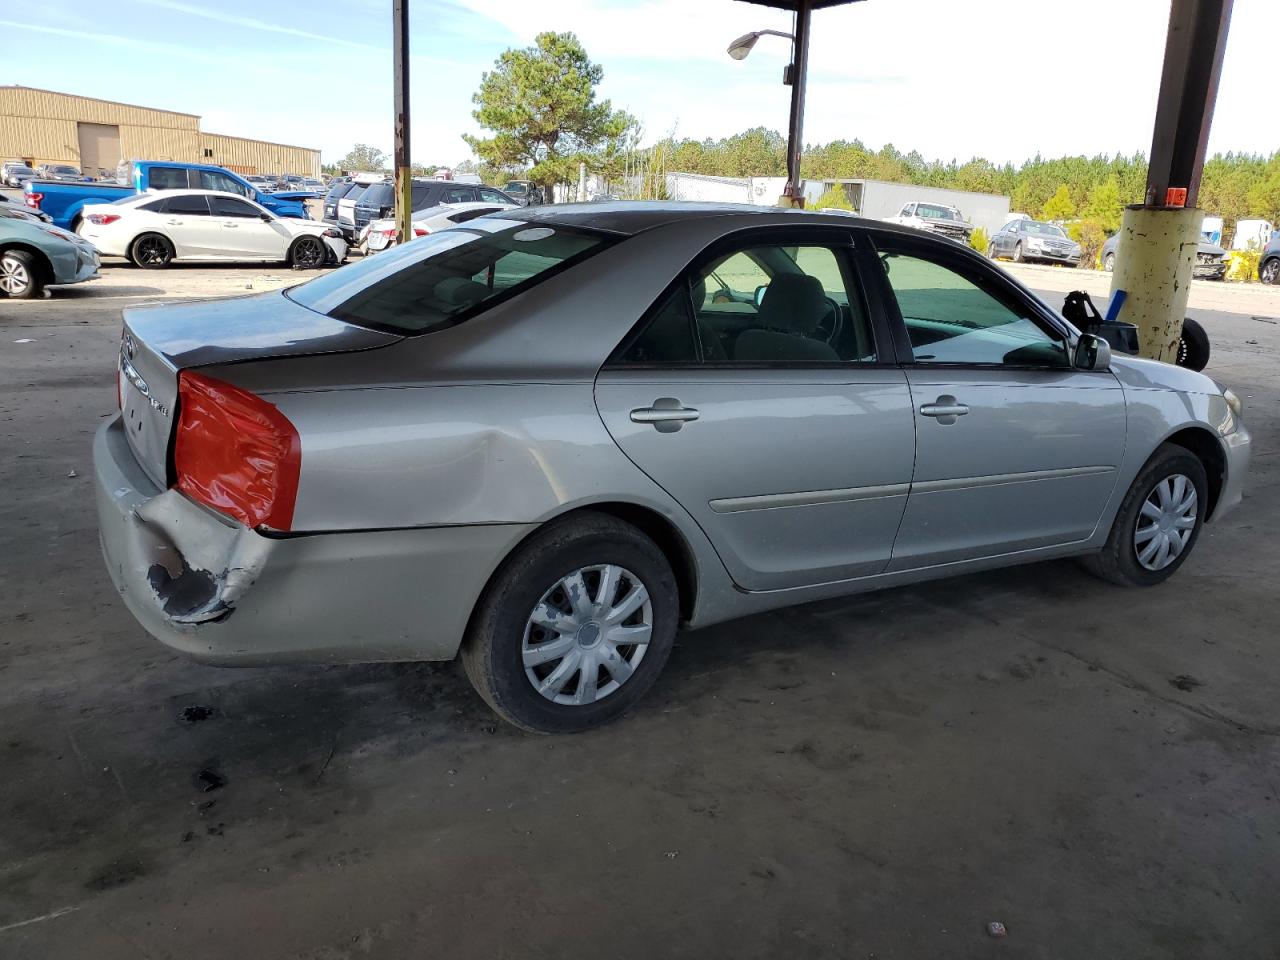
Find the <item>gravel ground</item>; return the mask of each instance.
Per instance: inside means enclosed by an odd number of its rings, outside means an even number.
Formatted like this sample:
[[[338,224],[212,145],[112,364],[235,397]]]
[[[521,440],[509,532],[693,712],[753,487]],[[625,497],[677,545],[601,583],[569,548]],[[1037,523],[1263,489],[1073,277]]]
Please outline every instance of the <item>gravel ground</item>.
[[[155,273],[110,265],[102,280],[0,308],[0,642],[0,956],[7,958],[225,958],[616,957],[1139,958],[1275,957],[1280,935],[1280,653],[1276,649],[1280,452],[1280,291],[1195,282],[1191,310],[1209,328],[1214,350],[1208,372],[1244,395],[1256,451],[1245,504],[1203,536],[1196,554],[1170,584],[1143,592],[1118,590],[1060,561],[782,611],[681,635],[667,671],[645,703],[617,725],[573,738],[528,737],[493,720],[453,664],[218,670],[181,660],[143,634],[114,596],[99,555],[89,475],[89,438],[115,405],[112,376],[122,305],[143,300],[247,293],[305,279],[289,270],[189,268]],[[1091,272],[1019,266],[1016,274],[1052,298],[1077,285],[1105,293],[1108,278]],[[1003,921],[1008,937],[992,940],[987,922]]]

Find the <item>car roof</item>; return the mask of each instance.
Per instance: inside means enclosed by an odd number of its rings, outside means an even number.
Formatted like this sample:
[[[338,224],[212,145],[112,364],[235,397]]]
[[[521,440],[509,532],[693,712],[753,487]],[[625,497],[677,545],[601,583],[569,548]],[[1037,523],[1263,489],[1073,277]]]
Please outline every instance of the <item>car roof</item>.
[[[770,225],[823,225],[845,227],[856,226],[880,229],[917,236],[920,231],[842,213],[828,213],[744,204],[682,201],[609,201],[521,207],[501,213],[504,218],[592,228],[630,236],[654,228],[689,221],[731,217],[745,221],[758,217],[768,217]]]
[[[164,196],[169,196],[177,194],[186,195],[198,195],[238,199],[254,204],[253,200],[238,193],[192,188],[172,188],[168,189],[154,189],[147,191],[145,195]]]

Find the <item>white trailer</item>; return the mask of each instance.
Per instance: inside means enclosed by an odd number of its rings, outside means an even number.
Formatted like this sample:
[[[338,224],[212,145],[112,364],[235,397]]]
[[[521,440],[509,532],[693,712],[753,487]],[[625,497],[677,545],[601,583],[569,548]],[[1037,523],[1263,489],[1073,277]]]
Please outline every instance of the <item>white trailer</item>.
[[[872,219],[886,219],[900,215],[905,205],[916,202],[936,203],[957,208],[974,227],[981,227],[990,235],[998,231],[1009,220],[1010,200],[1008,196],[864,179],[836,179],[806,180],[804,187],[806,205],[813,208],[822,194],[832,187],[841,188],[857,215]]]

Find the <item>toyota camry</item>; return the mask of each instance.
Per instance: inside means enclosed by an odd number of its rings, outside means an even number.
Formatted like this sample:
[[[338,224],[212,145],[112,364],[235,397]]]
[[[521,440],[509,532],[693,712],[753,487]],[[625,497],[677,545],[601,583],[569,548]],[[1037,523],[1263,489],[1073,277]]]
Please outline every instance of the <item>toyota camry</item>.
[[[1237,396],[1201,373],[1112,353],[978,253],[910,229],[847,217],[739,206],[606,203],[522,208],[475,219],[284,291],[222,301],[126,309],[118,372],[121,411],[97,432],[94,456],[103,552],[116,589],[139,622],[164,644],[212,664],[451,659],[459,655],[480,695],[504,718],[531,731],[584,730],[625,712],[656,681],[681,626],[693,628],[787,605],[1013,564],[1072,556],[1117,585],[1158,585],[1190,558],[1203,527],[1240,501],[1250,442]]]

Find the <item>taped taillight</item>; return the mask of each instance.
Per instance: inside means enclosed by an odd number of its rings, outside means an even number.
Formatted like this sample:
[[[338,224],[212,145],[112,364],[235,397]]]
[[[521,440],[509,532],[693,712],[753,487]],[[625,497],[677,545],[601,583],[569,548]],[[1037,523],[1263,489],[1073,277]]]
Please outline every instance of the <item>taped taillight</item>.
[[[179,415],[174,455],[177,488],[192,498],[251,527],[283,531],[291,530],[301,463],[300,439],[292,423],[271,403],[241,388],[186,370],[179,375],[178,394]]]
[[[28,206],[35,209],[40,209],[40,205],[44,197],[43,193],[33,191],[26,194],[25,201]]]

